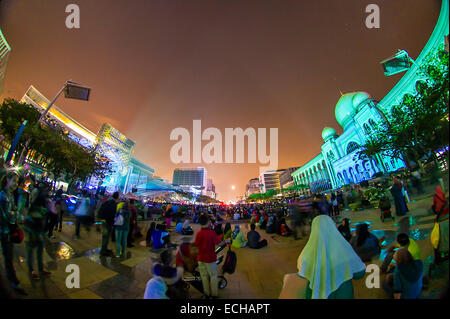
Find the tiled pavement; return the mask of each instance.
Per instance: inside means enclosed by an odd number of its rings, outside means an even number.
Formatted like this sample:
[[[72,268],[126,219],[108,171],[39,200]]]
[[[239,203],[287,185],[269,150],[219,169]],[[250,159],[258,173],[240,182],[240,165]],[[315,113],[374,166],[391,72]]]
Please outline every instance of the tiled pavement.
[[[151,277],[149,271],[152,264],[152,258],[157,258],[158,254],[139,244],[143,237],[135,243],[135,247],[128,249],[127,259],[119,260],[114,257],[99,257],[99,248],[101,241],[101,234],[94,226],[89,233],[82,229],[81,239],[73,240],[74,226],[69,220],[63,227],[63,233],[56,232],[56,239],[49,240],[43,260],[53,275],[38,281],[31,280],[27,274],[24,260],[25,252],[23,243],[16,248],[16,269],[23,287],[29,295],[24,298],[73,298],[80,299],[111,298],[130,299],[143,297],[146,284]],[[236,272],[226,276],[229,285],[218,293],[220,298],[277,298],[281,290],[283,277],[287,273],[296,272],[297,259],[307,239],[296,240],[275,235],[270,235],[260,230],[261,236],[268,240],[268,247],[258,250],[244,248],[236,250],[238,260]],[[337,218],[337,222],[346,217],[350,218],[353,225],[361,221],[370,222],[371,231],[378,237],[386,236],[386,244],[393,242],[398,231],[406,231],[416,240],[422,250],[426,272],[429,267],[427,257],[432,255],[432,249],[429,238],[434,218],[428,211],[432,200],[430,196],[426,197],[409,204],[410,211],[406,217],[381,223],[378,210],[367,210],[355,212],[345,211]],[[429,286],[423,293],[423,298],[437,298],[448,281],[443,276],[448,276],[448,263],[430,282]],[[366,289],[364,279],[354,282],[355,298],[387,298],[382,289]],[[65,283],[68,274],[65,270],[68,264],[76,264],[80,267],[81,279],[80,288],[67,289]],[[173,241],[178,244],[187,240],[193,240],[193,236],[182,236],[172,233]],[[191,298],[200,298],[200,293],[191,287]],[[146,232],[149,222],[141,222],[142,234]],[[4,275],[3,260],[1,260],[0,272]],[[249,230],[247,225],[241,228],[245,233]],[[193,225],[194,231],[198,230],[198,225]],[[382,263],[379,259],[373,263]]]

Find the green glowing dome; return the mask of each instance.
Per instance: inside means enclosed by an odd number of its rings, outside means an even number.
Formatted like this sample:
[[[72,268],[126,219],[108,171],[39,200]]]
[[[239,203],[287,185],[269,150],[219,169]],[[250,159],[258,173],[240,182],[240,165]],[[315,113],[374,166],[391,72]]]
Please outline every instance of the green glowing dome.
[[[322,137],[324,141],[326,141],[331,138],[337,136],[337,133],[335,129],[330,127],[325,127],[322,132]]]
[[[365,92],[352,92],[354,93],[349,93],[342,95],[336,105],[335,112],[336,120],[343,127],[344,131],[352,121],[353,116],[356,114],[358,105],[365,100],[370,99],[370,95]]]

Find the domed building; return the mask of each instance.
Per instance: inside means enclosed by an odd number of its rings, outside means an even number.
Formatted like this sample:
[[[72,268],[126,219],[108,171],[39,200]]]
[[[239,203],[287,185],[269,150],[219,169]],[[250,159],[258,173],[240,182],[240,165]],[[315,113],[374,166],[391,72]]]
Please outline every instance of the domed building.
[[[380,156],[373,159],[359,159],[358,151],[375,125],[384,119],[377,107],[377,101],[373,100],[367,92],[353,92],[342,95],[335,107],[336,120],[343,129],[343,134],[339,136],[335,128],[325,127],[322,132],[323,143],[322,152],[311,161],[292,174],[299,184],[306,184],[310,186],[312,192],[338,188],[344,185],[358,183],[372,178],[375,173],[393,171],[405,166],[403,161],[384,156]]]
[[[361,91],[344,94],[340,97],[335,107],[335,115],[337,123],[342,127],[343,133],[339,136],[334,128],[325,127],[322,132],[323,143],[321,147],[321,153],[291,174],[296,185],[309,185],[311,192],[319,192],[339,188],[344,185],[359,183],[372,178],[374,174],[381,172],[385,173],[395,171],[405,166],[404,161],[379,154],[370,159],[360,159],[357,152],[371,134],[375,126],[381,123],[385,123],[386,114],[390,113],[393,106],[398,104],[406,93],[416,94],[416,84],[422,80],[419,69],[428,55],[445,43],[445,39],[449,33],[449,1],[442,1],[441,12],[435,28],[426,45],[417,59],[400,80],[384,98],[379,103],[366,92]]]

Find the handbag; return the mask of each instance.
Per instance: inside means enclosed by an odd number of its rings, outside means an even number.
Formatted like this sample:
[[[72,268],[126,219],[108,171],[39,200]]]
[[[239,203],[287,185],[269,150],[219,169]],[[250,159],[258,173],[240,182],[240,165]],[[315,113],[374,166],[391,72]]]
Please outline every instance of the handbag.
[[[9,229],[10,227],[10,241],[15,244],[19,244],[23,242],[24,236],[23,230],[16,224],[10,224]]]
[[[431,243],[434,248],[434,249],[438,249],[440,238],[440,229],[439,222],[435,222],[435,224],[431,233],[430,237]]]

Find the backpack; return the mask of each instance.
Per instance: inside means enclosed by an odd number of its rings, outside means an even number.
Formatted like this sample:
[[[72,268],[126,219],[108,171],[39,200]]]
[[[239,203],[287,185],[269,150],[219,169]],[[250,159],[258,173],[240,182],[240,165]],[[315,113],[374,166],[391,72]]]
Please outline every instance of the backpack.
[[[121,211],[119,211],[119,212],[116,216],[114,220],[114,226],[123,226],[124,224],[124,219],[123,215]]]
[[[230,247],[227,253],[223,267],[223,272],[225,273],[233,274],[235,270],[237,262],[237,258],[236,253],[231,250],[231,248]]]
[[[103,220],[107,219],[106,212],[108,209],[112,207],[110,201],[112,200],[110,199],[101,204],[97,214],[98,218]]]

